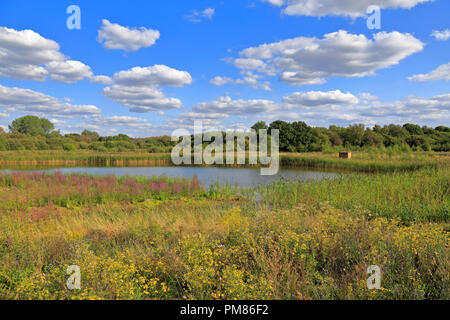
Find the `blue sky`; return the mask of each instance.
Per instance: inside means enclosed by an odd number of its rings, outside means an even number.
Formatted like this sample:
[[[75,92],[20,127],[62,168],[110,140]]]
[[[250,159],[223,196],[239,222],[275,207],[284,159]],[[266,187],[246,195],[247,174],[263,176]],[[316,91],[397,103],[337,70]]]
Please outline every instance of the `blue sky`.
[[[47,117],[63,132],[80,132],[85,128],[105,134],[126,133],[133,136],[147,136],[169,134],[175,129],[192,127],[195,120],[202,120],[205,129],[246,129],[258,120],[304,121],[314,126],[344,125],[363,123],[367,125],[412,122],[430,126],[450,125],[450,29],[449,23],[450,2],[445,0],[360,0],[352,2],[340,0],[169,1],[0,1],[0,126],[6,127],[14,118],[30,114]],[[381,29],[368,29],[366,7],[378,4],[381,8]],[[71,5],[79,6],[81,13],[81,29],[67,29],[66,22],[70,15],[65,10]]]

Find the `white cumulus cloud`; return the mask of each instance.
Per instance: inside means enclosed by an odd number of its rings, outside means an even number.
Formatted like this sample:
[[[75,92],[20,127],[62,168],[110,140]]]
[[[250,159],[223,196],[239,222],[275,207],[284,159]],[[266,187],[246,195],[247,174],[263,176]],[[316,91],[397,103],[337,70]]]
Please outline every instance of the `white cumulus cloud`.
[[[150,29],[143,27],[131,29],[109,21],[105,19],[102,22],[102,26],[98,33],[98,42],[103,44],[104,47],[108,49],[120,49],[129,52],[136,51],[140,49],[149,47],[155,44],[160,37],[159,31]]]
[[[411,81],[424,82],[428,81],[441,80],[450,80],[450,63],[439,66],[437,69],[436,69],[426,74],[420,74],[407,78]]]
[[[223,86],[228,84],[239,85],[246,85],[250,87],[255,89],[259,89],[267,91],[271,91],[270,82],[264,81],[266,82],[262,82],[258,80],[259,77],[255,75],[251,74],[241,79],[234,79],[227,77],[216,76],[209,82],[212,84],[216,86]]]
[[[82,80],[85,78],[92,78],[93,74],[90,67],[78,61],[68,60],[66,61],[53,61],[47,64],[47,69],[50,73],[50,77],[52,80],[67,83],[71,83]]]
[[[84,116],[101,114],[101,110],[95,106],[91,105],[74,105],[60,100],[42,93],[27,89],[12,87],[8,87],[0,85],[0,108],[2,108],[9,113],[32,114],[45,117],[64,118],[71,118],[75,116]]]
[[[398,123],[420,123],[433,126],[442,124],[450,119],[450,94],[445,94],[433,96],[429,98],[410,96],[403,99],[390,102],[381,102],[379,98],[368,93],[362,93],[357,96],[351,93],[343,93],[339,90],[326,92],[315,92],[295,93],[284,97],[283,102],[282,112],[274,112],[261,119],[296,121],[300,120],[305,121],[309,124],[318,126],[341,125],[345,126],[350,124],[361,123],[368,125]],[[285,109],[295,111],[290,113]]]
[[[270,3],[279,7],[283,6],[282,13],[289,15],[312,16],[322,17],[323,16],[338,16],[361,17],[366,15],[366,11],[368,7],[374,5],[378,6],[382,9],[410,9],[419,4],[435,1],[433,0],[261,0],[261,1]]]
[[[207,8],[201,11],[196,10],[192,10],[189,14],[185,15],[184,18],[190,21],[195,23],[199,23],[203,21],[205,19],[211,20],[213,17],[215,13],[215,9],[213,8]]]
[[[204,113],[216,113],[228,115],[239,115],[252,114],[275,111],[278,107],[274,101],[260,99],[250,100],[242,100],[244,99],[235,100],[231,99],[228,95],[223,97],[220,97],[215,100],[211,102],[203,102],[196,105],[192,108],[195,112]]]
[[[52,40],[46,39],[39,34],[32,30],[24,30],[18,31],[10,28],[0,27],[0,77],[41,81],[45,81],[48,76],[54,81],[72,83],[87,78],[94,77],[90,67],[78,61],[72,60],[60,52],[60,47],[58,43]]]
[[[284,4],[284,0],[260,0],[263,2],[271,3],[273,5],[278,6],[282,6]]]
[[[182,87],[192,83],[192,76],[187,72],[174,69],[164,65],[155,65],[148,67],[135,67],[129,70],[117,72],[114,76],[114,81],[119,84],[131,86],[167,86]]]
[[[98,116],[93,116],[91,123],[98,126],[105,128],[120,128],[133,129],[133,131],[140,130],[146,130],[153,127],[151,124],[147,122],[147,119],[135,117],[125,116],[119,116],[115,115],[110,117]]]
[[[159,112],[172,109],[180,109],[182,105],[181,101],[176,98],[167,98],[159,89],[150,87],[138,87],[118,85],[115,85],[104,88],[103,94],[114,101],[128,107],[131,112],[143,113],[148,112]]]
[[[92,76],[90,79],[91,82],[94,83],[102,84],[106,85],[108,84],[112,84],[113,81],[112,80],[109,76],[101,75],[97,75],[99,76]]]
[[[0,27],[0,77],[9,77],[19,79],[29,79],[33,80],[44,81],[49,72],[42,66],[53,61],[62,61],[66,58],[59,50],[60,48],[57,42],[44,38],[32,30],[25,30],[19,31],[4,27]]]
[[[336,105],[353,105],[358,103],[359,99],[355,96],[349,92],[344,93],[339,90],[324,92],[321,91],[297,92],[283,98],[283,102],[287,104],[290,108],[303,109],[307,109],[321,107],[326,107]]]
[[[160,113],[172,109],[179,109],[183,106],[179,99],[166,97],[160,88],[164,86],[182,87],[192,83],[192,77],[187,71],[181,71],[162,65],[155,65],[150,67],[135,67],[129,70],[120,71],[113,76],[113,85],[104,88],[103,95],[127,107],[131,110],[129,111],[142,113],[147,112],[155,112]]]
[[[195,122],[201,122],[202,126],[203,132],[210,131],[216,131],[223,127],[220,122],[229,116],[221,113],[205,112],[194,112],[190,111],[178,115],[166,121],[162,127],[161,125],[161,130],[171,136],[173,130],[178,129],[184,129],[188,130],[192,132],[199,128],[195,128]]]
[[[445,41],[446,40],[450,39],[450,29],[440,31],[434,30],[431,35],[437,40]]]
[[[324,83],[328,77],[361,77],[374,75],[376,71],[390,67],[397,64],[408,56],[423,50],[425,44],[411,35],[398,32],[380,32],[373,35],[373,39],[369,39],[364,35],[351,34],[343,30],[327,34],[323,38],[309,37],[299,37],[248,48],[240,52],[240,58],[232,60],[236,66],[242,70],[256,72],[270,76],[279,75],[280,80],[286,83],[294,85],[307,85]]]

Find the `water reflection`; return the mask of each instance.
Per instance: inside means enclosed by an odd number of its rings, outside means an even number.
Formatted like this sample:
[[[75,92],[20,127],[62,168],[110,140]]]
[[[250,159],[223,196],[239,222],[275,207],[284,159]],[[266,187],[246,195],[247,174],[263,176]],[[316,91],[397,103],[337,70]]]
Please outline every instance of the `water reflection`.
[[[34,170],[0,170],[0,172],[9,173],[15,171],[40,172],[46,172],[51,173],[59,171],[65,174],[75,173],[80,174],[105,175],[109,174],[119,176],[144,176],[148,177],[165,175],[169,177],[191,178],[196,174],[203,185],[208,186],[215,184],[237,186],[246,188],[269,184],[275,181],[282,179],[296,181],[321,180],[327,178],[333,178],[338,175],[337,173],[314,171],[308,171],[297,169],[285,169],[281,168],[277,175],[271,176],[264,176],[260,175],[260,169],[256,168],[234,168],[212,167],[71,167],[67,168],[58,168]]]

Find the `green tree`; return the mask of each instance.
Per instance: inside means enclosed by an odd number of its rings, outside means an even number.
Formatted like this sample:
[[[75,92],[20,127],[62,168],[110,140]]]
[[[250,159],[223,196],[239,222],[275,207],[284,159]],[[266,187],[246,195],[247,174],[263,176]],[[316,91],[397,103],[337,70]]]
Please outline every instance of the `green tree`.
[[[384,139],[373,131],[368,128],[367,128],[363,136],[362,141],[362,145],[365,146],[380,146]]]
[[[305,152],[310,150],[312,145],[314,141],[314,135],[311,127],[310,127],[304,122],[299,121],[299,122],[288,123],[288,122],[277,120],[270,124],[269,131],[270,132],[275,129],[279,129],[279,142],[281,151],[296,152]]]
[[[128,135],[124,134],[119,134],[116,136],[117,140],[122,140],[131,141],[131,139]]]
[[[279,130],[279,143],[280,151],[295,151],[295,149],[291,144],[292,141],[294,137],[294,133],[290,124],[284,121],[278,120],[271,123],[269,128],[269,132],[271,135],[272,130]]]
[[[260,121],[256,123],[250,128],[253,129],[258,133],[260,132],[258,131],[264,129],[267,130],[268,128],[268,127],[266,123],[267,122],[261,121]]]
[[[361,146],[362,144],[365,131],[364,126],[363,124],[359,124],[355,125],[352,125],[347,128],[343,133],[343,138],[345,146],[346,145],[348,144],[352,146]]]
[[[326,128],[316,127],[317,128],[312,128],[314,139],[313,143],[309,151],[319,152],[322,151],[329,149],[331,147],[331,143],[330,138],[328,134],[328,130]]]
[[[293,140],[289,144],[294,147],[296,152],[305,152],[310,151],[312,143],[313,143],[314,139],[312,128],[308,126],[305,122],[300,121],[298,122],[293,122],[291,125],[293,133]]]
[[[9,129],[12,133],[17,132],[27,135],[34,136],[40,136],[50,134],[54,128],[54,125],[47,119],[43,118],[39,118],[35,116],[25,116],[15,120],[9,125]]]
[[[98,141],[100,137],[100,136],[97,132],[86,130],[85,129],[82,133],[82,136],[88,137],[93,141]]]
[[[445,126],[439,126],[435,128],[436,131],[445,132],[450,132],[450,128]]]
[[[256,131],[256,133],[258,141],[258,151],[259,149],[259,144],[261,140],[260,139],[260,130],[268,130],[269,128],[266,123],[267,122],[261,121],[260,121],[256,123],[250,128]],[[272,140],[269,137],[268,141]]]
[[[418,125],[408,123],[403,126],[409,133],[409,134],[414,135],[423,135],[424,133],[422,128]]]
[[[341,146],[343,145],[343,141],[341,137],[337,134],[330,136],[330,140],[333,146]]]
[[[403,127],[398,125],[390,124],[387,128],[388,133],[390,136],[399,138],[403,140],[408,136],[408,131]]]

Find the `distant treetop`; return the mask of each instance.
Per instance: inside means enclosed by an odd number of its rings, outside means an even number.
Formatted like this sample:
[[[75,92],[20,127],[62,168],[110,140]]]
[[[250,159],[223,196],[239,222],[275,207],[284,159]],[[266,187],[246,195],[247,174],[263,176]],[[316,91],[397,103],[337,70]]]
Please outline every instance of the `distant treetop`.
[[[13,133],[18,132],[26,135],[35,136],[45,135],[49,134],[53,131],[54,127],[53,123],[52,123],[47,119],[43,118],[39,118],[35,116],[24,116],[13,121],[9,126],[9,130]]]

